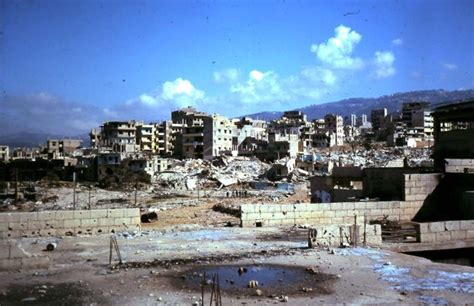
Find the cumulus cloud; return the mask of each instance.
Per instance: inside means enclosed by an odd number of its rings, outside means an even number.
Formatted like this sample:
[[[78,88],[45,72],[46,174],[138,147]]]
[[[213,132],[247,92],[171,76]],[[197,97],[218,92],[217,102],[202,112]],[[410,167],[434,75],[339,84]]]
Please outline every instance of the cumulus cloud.
[[[233,68],[229,68],[221,71],[217,71],[213,73],[213,78],[215,83],[228,83],[237,81],[239,77],[239,72],[237,69]]]
[[[174,82],[166,81],[162,86],[161,98],[166,101],[170,101],[174,102],[177,106],[182,107],[194,105],[196,101],[204,99],[205,95],[204,91],[195,88],[190,81],[181,78],[177,78]]]
[[[458,66],[456,64],[452,63],[444,63],[443,66],[446,70],[448,70],[452,71],[458,69]]]
[[[68,101],[58,96],[45,92],[22,95],[4,95],[0,99],[0,134],[12,134],[20,132],[43,133],[47,133],[61,136],[75,135],[86,132],[91,128],[100,124],[103,118],[103,113],[96,106]]]
[[[401,38],[397,38],[392,40],[392,45],[397,46],[399,46],[403,45],[403,40]]]
[[[335,36],[328,39],[327,43],[312,44],[311,48],[311,52],[315,53],[318,59],[322,62],[334,68],[341,69],[360,69],[363,65],[362,59],[356,57],[352,57],[352,53],[356,45],[361,41],[362,37],[360,34],[350,28],[343,25],[341,25],[335,28]]]
[[[248,80],[244,83],[238,83],[231,86],[230,89],[231,93],[238,94],[242,103],[261,103],[273,101],[274,102],[285,101],[291,98],[281,86],[279,77],[274,71],[261,72],[257,70],[252,70],[249,74]]]
[[[385,78],[394,75],[396,71],[393,65],[395,61],[395,57],[392,52],[387,51],[383,52],[377,51],[375,53],[375,57],[374,62],[375,70],[373,74],[374,77],[378,79]]]

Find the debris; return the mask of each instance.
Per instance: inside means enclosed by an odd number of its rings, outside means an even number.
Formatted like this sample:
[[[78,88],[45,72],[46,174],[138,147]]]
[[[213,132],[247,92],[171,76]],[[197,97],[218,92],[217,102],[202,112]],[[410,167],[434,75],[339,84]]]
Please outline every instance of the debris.
[[[257,288],[258,286],[258,281],[254,280],[250,280],[248,284],[248,288]]]
[[[57,243],[53,243],[55,242],[52,243],[48,243],[46,247],[47,252],[48,251],[52,251],[56,249],[57,247]]]

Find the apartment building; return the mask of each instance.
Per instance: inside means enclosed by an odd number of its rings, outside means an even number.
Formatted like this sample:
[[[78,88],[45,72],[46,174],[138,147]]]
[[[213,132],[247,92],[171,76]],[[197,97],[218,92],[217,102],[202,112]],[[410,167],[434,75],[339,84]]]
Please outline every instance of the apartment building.
[[[335,144],[336,146],[340,146],[344,144],[344,137],[343,122],[343,118],[340,116],[332,114],[327,114],[324,118],[326,129],[330,134],[334,134],[335,140]]]
[[[139,151],[146,153],[158,153],[154,151],[154,147],[153,145],[155,141],[155,125],[153,124],[140,124],[136,126],[136,143],[139,147]]]
[[[378,130],[382,128],[383,128],[385,119],[387,116],[387,109],[385,108],[381,108],[383,109],[373,109],[371,112],[371,117],[372,127],[374,130]]]
[[[144,122],[130,121],[110,121],[103,124],[102,129],[102,146],[111,148],[115,151],[120,152],[125,152],[129,153],[138,151],[140,146],[137,146],[137,126],[142,126]]]
[[[237,150],[233,145],[233,132],[234,124],[227,118],[223,116],[217,115],[213,115],[204,118],[203,127],[203,158],[209,160],[216,156],[223,155],[232,155],[232,152]]]
[[[73,155],[74,151],[81,147],[82,140],[78,139],[49,139],[46,143],[46,152],[48,155],[48,157],[53,159],[67,157]]]

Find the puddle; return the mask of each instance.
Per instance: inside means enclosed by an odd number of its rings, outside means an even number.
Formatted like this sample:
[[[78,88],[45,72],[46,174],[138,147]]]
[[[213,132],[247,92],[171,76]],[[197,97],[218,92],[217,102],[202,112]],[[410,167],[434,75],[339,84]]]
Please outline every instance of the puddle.
[[[219,274],[221,292],[229,294],[242,295],[255,295],[256,289],[252,289],[248,288],[249,282],[253,280],[258,282],[258,287],[262,292],[264,296],[275,295],[292,295],[328,294],[332,293],[331,286],[336,277],[333,275],[320,273],[312,274],[307,271],[305,267],[300,267],[277,265],[263,264],[265,265],[241,265],[204,266],[182,272],[172,282],[177,288],[200,291],[201,275],[205,274],[209,284],[213,274]],[[244,268],[246,272],[239,273],[240,267]],[[210,290],[211,285],[208,285],[206,290]],[[306,288],[304,292],[302,288]]]
[[[4,294],[0,295],[0,305],[80,305],[103,304],[108,304],[106,298],[96,293],[92,290],[80,284],[74,283],[67,283],[55,284],[47,283],[45,284],[21,285],[11,285],[7,287]]]

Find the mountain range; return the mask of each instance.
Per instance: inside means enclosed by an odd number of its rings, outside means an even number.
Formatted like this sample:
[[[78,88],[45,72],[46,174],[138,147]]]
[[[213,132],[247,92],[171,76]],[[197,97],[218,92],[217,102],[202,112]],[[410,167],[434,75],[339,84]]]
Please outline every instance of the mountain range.
[[[355,114],[359,116],[365,113],[370,121],[370,114],[372,109],[387,108],[388,113],[399,112],[403,103],[410,102],[415,102],[422,101],[431,103],[432,109],[438,104],[465,101],[474,99],[474,89],[447,91],[443,90],[428,90],[397,93],[390,95],[386,95],[376,98],[351,98],[338,101],[311,105],[293,110],[299,110],[306,114],[309,120],[323,118],[326,114],[331,113],[343,116],[343,117]],[[254,119],[271,120],[280,118],[284,112],[261,112],[247,115],[246,116]]]

